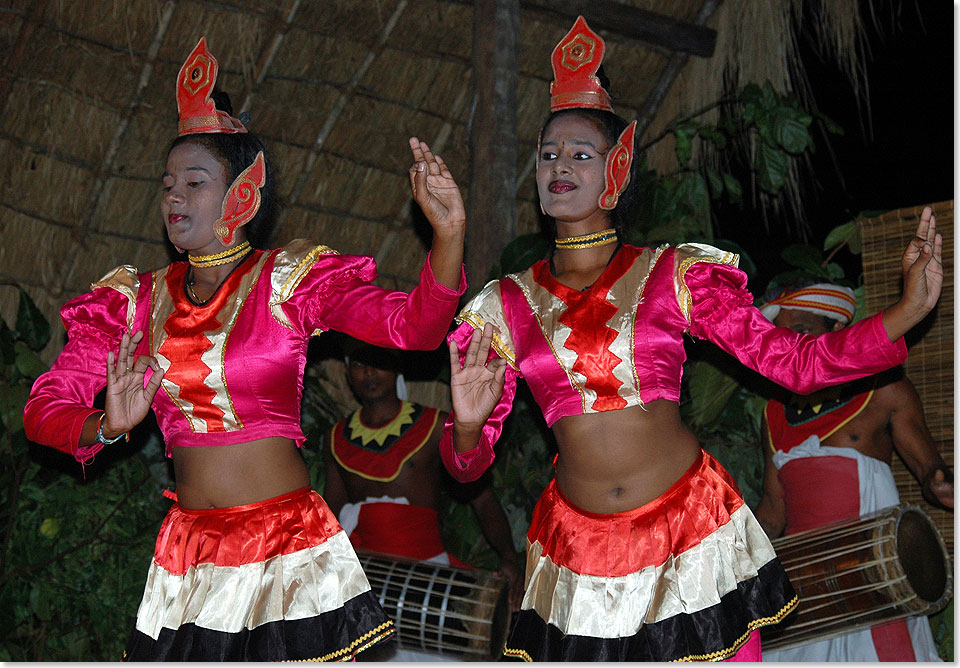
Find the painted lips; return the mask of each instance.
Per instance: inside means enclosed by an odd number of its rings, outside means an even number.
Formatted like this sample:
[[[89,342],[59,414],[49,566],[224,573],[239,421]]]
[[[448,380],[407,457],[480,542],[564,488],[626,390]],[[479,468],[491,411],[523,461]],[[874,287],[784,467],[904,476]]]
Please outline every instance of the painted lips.
[[[186,218],[186,216],[181,214],[169,214],[168,218],[169,223],[174,224]]]
[[[560,194],[568,192],[576,188],[574,184],[570,182],[557,180],[550,183],[548,189],[551,193]]]

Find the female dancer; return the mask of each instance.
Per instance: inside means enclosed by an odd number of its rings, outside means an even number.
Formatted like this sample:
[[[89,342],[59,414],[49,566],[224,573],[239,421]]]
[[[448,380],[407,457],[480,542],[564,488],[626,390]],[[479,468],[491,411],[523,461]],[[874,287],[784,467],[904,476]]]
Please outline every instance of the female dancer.
[[[525,378],[557,440],[556,474],[538,502],[528,534],[525,598],[504,654],[529,660],[760,660],[759,627],[780,621],[798,601],[771,546],[726,471],[700,445],[680,419],[678,406],[684,333],[712,341],[757,371],[801,393],[878,371],[904,361],[906,350],[901,336],[934,306],[942,280],[940,239],[928,209],[903,259],[905,286],[902,299],[886,311],[838,333],[815,338],[772,326],[753,305],[735,255],[698,243],[649,250],[620,243],[617,233],[629,207],[633,127],[612,112],[607,94],[596,77],[604,45],[581,18],[553,53],[552,113],[542,129],[537,171],[538,192],[544,212],[555,222],[557,238],[552,258],[487,285],[461,312],[450,340],[452,409],[440,448],[449,471],[460,480],[473,480],[493,462],[494,446],[512,404],[517,377]]]
[[[24,413],[29,439],[66,451],[83,463],[130,431],[153,408],[175,466],[177,497],[161,528],[126,660],[211,660],[348,659],[396,631],[373,595],[349,541],[322,499],[310,489],[307,469],[297,450],[305,441],[298,418],[308,337],[332,328],[381,346],[431,350],[442,342],[465,286],[461,262],[465,212],[451,174],[425,143],[412,138],[411,188],[434,229],[434,244],[416,287],[410,294],[382,289],[370,284],[377,275],[373,258],[347,255],[299,239],[281,249],[265,250],[258,245],[275,219],[272,169],[261,142],[211,99],[218,65],[202,39],[181,69],[177,84],[180,134],[170,148],[163,177],[162,215],[169,239],[188,259],[149,273],[121,265],[61,310],[70,339],[49,372],[37,379]],[[93,408],[94,397],[106,385],[105,411]]]

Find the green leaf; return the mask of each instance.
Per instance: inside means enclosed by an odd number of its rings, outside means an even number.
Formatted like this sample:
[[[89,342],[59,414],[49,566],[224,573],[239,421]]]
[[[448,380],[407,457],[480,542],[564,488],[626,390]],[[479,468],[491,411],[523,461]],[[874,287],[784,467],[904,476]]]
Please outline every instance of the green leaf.
[[[727,145],[727,137],[723,132],[712,126],[704,126],[699,129],[699,136],[705,140],[710,142],[719,150],[723,150]]]
[[[724,172],[722,176],[729,199],[734,203],[739,203],[742,199],[742,186],[739,180],[729,172]]]
[[[46,319],[25,290],[21,289],[16,325],[16,332],[19,338],[25,342],[31,350],[40,351],[45,347],[50,338],[50,325]]]
[[[701,428],[716,419],[737,387],[735,380],[709,363],[697,361],[690,363],[684,373],[689,385],[691,398],[686,417],[689,425],[695,429]]]
[[[502,272],[498,276],[524,270],[536,262],[546,257],[549,252],[550,244],[541,234],[533,233],[518,236],[508,243],[501,254],[500,263]]]
[[[824,271],[822,267],[823,257],[819,250],[814,247],[807,244],[792,244],[783,249],[781,256],[787,263],[793,266],[809,272],[816,276],[824,276]]]
[[[9,328],[4,320],[0,317],[0,365],[4,366],[12,365],[15,361],[15,352],[14,348],[15,334]]]
[[[843,278],[845,273],[843,269],[839,264],[833,262],[829,262],[825,267],[826,273],[828,277],[831,281],[835,281]]]
[[[50,368],[45,362],[22,341],[17,341],[14,348],[16,356],[15,361],[15,366],[18,372],[28,379],[35,379]]]
[[[713,167],[707,167],[706,171],[711,199],[717,200],[722,196],[724,188],[724,183],[720,174]]]
[[[778,193],[786,182],[789,165],[789,159],[785,152],[766,142],[760,142],[757,151],[755,168],[759,177],[759,184],[762,189],[772,194]]]
[[[796,155],[802,153],[812,142],[808,127],[802,121],[803,117],[793,114],[789,116],[776,116],[773,126],[773,135],[777,143],[787,152]]]
[[[29,395],[30,387],[22,384],[12,385],[0,383],[0,420],[9,432],[19,432],[23,430],[23,413],[26,402]]]
[[[47,517],[49,518],[44,519],[39,530],[40,534],[47,538],[54,538],[60,531],[60,521],[56,518]]]
[[[826,131],[832,134],[842,136],[845,134],[843,127],[834,121],[828,116],[820,112],[814,112],[817,118],[824,124]]]
[[[824,243],[824,250],[828,250],[834,247],[838,246],[847,241],[852,236],[858,232],[859,227],[855,221],[850,221],[834,228],[828,233]]]
[[[697,133],[697,127],[689,125],[683,125],[676,127],[673,131],[675,138],[675,152],[678,162],[682,165],[687,165],[692,156],[692,141]]]

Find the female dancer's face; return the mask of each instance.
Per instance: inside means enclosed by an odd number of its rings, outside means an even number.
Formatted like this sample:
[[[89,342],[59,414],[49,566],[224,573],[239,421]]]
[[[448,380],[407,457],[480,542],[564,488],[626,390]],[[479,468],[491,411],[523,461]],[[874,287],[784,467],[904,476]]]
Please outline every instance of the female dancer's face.
[[[605,186],[604,173],[608,143],[604,135],[592,120],[576,115],[564,115],[549,124],[542,139],[537,169],[537,183],[540,200],[547,214],[559,222],[578,222],[593,217],[605,225],[609,215],[597,205]]]
[[[223,247],[215,236],[213,227],[214,223],[221,215],[222,203],[228,187],[224,165],[213,153],[195,143],[187,142],[176,146],[170,151],[162,179],[164,192],[161,202],[161,211],[169,239],[175,246],[195,254],[207,254],[222,251]]]

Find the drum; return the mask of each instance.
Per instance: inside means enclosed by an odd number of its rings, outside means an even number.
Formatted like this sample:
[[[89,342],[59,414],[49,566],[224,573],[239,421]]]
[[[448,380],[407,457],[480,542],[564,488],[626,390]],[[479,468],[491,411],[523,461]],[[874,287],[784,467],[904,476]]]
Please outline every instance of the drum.
[[[507,578],[484,570],[452,567],[358,550],[357,554],[374,593],[388,615],[397,623],[399,645],[403,649],[430,653],[461,660],[491,661],[501,657],[510,619]]]
[[[929,615],[943,608],[952,594],[952,571],[944,539],[932,520],[917,506],[902,504],[869,515],[786,536],[772,541],[778,556],[799,597],[798,607],[779,624],[762,629],[764,650],[782,649],[839,636],[880,623],[910,616]]]

